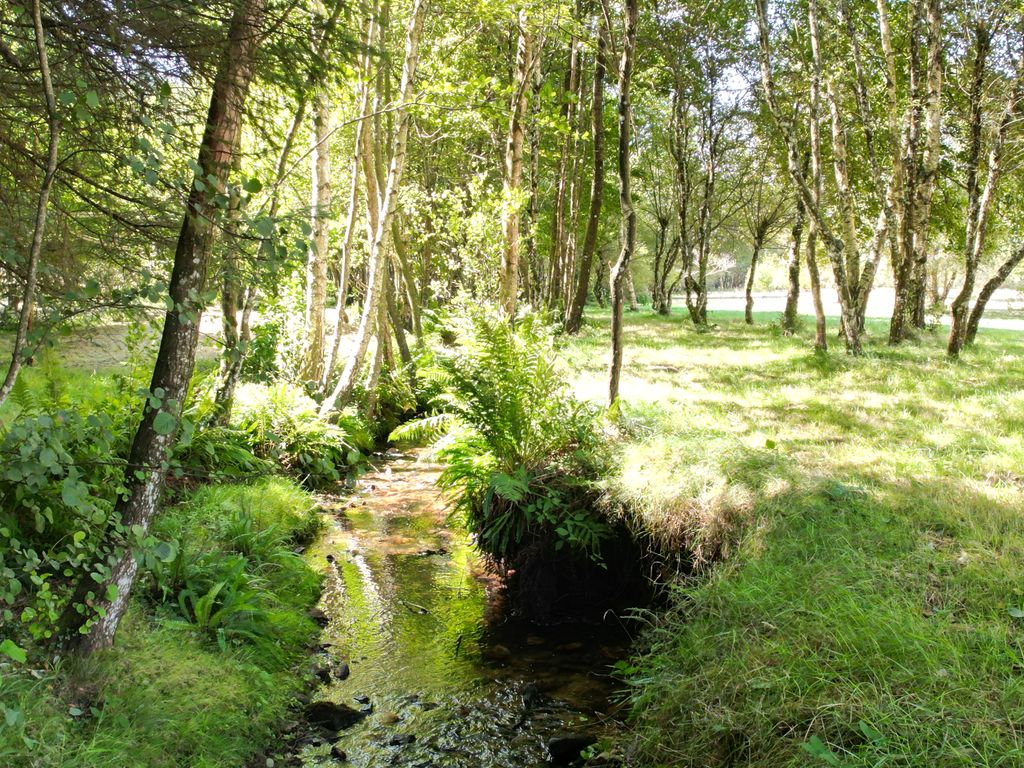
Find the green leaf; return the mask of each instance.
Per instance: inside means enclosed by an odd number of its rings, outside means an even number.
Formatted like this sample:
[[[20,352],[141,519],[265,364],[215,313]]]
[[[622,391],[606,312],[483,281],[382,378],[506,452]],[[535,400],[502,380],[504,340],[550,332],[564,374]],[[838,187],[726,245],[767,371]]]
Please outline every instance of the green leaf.
[[[86,103],[90,108],[95,109],[99,107],[100,101],[97,93],[93,90],[86,91]]]
[[[105,595],[108,601],[112,602],[116,600],[118,596],[118,588],[116,584],[108,584]]]
[[[27,654],[25,650],[18,646],[11,639],[5,639],[0,644],[0,652],[6,655],[14,661],[18,663],[25,663],[27,659]]]
[[[841,767],[842,763],[838,756],[825,744],[816,735],[811,737],[809,741],[802,744],[801,747],[806,752],[832,766]]]
[[[1024,619],[1024,610],[1018,607],[1011,607],[1007,609],[1007,613],[1012,617],[1018,619]]]
[[[70,706],[68,712],[73,717],[78,717],[83,714],[83,710],[75,706]]]
[[[870,742],[876,745],[883,745],[887,740],[884,734],[872,727],[864,721],[860,719],[859,723],[859,727]]]
[[[166,411],[160,411],[156,416],[153,423],[153,429],[159,435],[170,435],[175,429],[177,425],[177,420],[172,414]]]

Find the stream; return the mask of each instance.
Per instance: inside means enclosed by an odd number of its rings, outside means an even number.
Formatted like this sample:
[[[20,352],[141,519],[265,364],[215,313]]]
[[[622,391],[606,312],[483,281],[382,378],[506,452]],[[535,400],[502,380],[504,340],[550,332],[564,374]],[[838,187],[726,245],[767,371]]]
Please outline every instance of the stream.
[[[310,552],[331,563],[321,605],[326,617],[322,663],[333,670],[312,700],[333,702],[359,712],[354,724],[323,740],[312,737],[301,752],[303,766],[406,766],[448,768],[523,768],[571,763],[559,751],[580,751],[570,738],[588,741],[612,734],[619,726],[620,695],[610,673],[613,663],[628,656],[630,639],[620,619],[609,614],[602,624],[533,625],[513,618],[503,609],[500,585],[476,555],[465,532],[448,522],[449,508],[434,483],[441,469],[423,454],[390,452],[375,470],[362,476],[351,495],[320,498],[329,524]]]

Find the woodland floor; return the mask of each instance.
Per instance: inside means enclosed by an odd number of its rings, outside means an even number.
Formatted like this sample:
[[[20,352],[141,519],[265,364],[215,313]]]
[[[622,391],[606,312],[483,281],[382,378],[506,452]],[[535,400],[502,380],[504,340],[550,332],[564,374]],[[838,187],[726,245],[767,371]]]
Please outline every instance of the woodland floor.
[[[761,313],[751,328],[738,313],[712,312],[713,328],[699,333],[679,311],[666,319],[645,312],[626,316],[622,463],[609,492],[628,504],[658,547],[686,547],[697,558],[697,575],[680,583],[673,609],[654,620],[650,647],[633,668],[638,752],[644,765],[872,766],[885,765],[1023,765],[1024,662],[1024,334],[988,329],[958,362],[946,360],[941,328],[895,350],[885,343],[885,322],[869,323],[871,338],[863,359],[848,358],[829,332],[833,350],[826,357],[811,350],[812,320],[795,339],[781,336],[775,314]],[[605,390],[608,314],[597,312],[567,351],[579,394],[601,401]]]

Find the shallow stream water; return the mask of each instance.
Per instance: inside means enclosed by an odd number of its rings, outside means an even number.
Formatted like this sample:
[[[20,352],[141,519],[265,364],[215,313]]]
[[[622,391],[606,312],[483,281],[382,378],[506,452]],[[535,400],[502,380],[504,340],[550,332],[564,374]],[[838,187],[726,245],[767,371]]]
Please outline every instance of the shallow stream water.
[[[370,711],[360,722],[341,732],[336,742],[306,746],[301,757],[306,765],[334,765],[330,749],[347,754],[347,764],[360,767],[403,766],[450,768],[526,768],[549,765],[548,741],[562,734],[608,735],[617,728],[618,693],[609,672],[615,661],[628,655],[629,637],[620,619],[609,614],[601,624],[541,627],[516,620],[503,610],[500,586],[473,551],[467,536],[448,520],[449,509],[434,484],[440,468],[418,454],[391,454],[372,472],[362,476],[353,495],[322,499],[329,526],[312,551],[331,563],[322,606],[329,619],[322,638],[332,664],[348,663],[349,675],[345,680],[332,679],[315,693],[314,700],[325,699]]]

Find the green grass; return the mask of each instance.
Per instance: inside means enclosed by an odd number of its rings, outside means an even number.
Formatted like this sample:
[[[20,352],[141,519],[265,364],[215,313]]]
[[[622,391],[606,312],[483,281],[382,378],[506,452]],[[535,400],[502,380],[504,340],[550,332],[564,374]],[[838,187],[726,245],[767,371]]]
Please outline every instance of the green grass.
[[[261,750],[273,747],[275,732],[305,680],[296,668],[318,629],[306,614],[319,595],[319,574],[290,550],[296,541],[309,540],[319,523],[310,496],[286,479],[273,478],[250,485],[201,486],[189,499],[165,512],[156,527],[159,535],[181,541],[181,557],[196,579],[202,579],[201,569],[244,555],[248,583],[253,586],[259,615],[247,619],[257,636],[227,634],[223,639],[184,620],[175,606],[157,601],[152,577],[144,577],[112,650],[32,674],[9,667],[0,670],[0,699],[9,728],[0,729],[0,766],[23,767],[114,768],[137,766],[176,768],[183,766],[237,768]]]
[[[785,338],[765,315],[751,328],[736,315],[712,313],[715,328],[700,334],[679,313],[666,320],[643,313],[627,316],[625,368],[622,385],[626,433],[609,493],[627,506],[658,548],[689,552],[695,574],[676,585],[668,614],[653,618],[647,646],[630,674],[638,764],[650,766],[979,766],[1024,765],[1024,658],[1024,621],[1014,617],[1024,602],[1024,337],[984,329],[976,346],[955,363],[946,359],[941,329],[895,350],[885,345],[885,323],[868,326],[872,336],[863,359],[849,359],[838,347],[824,357],[809,348],[810,321],[798,338]],[[599,313],[567,350],[581,393],[599,398],[604,392],[608,315]]]

